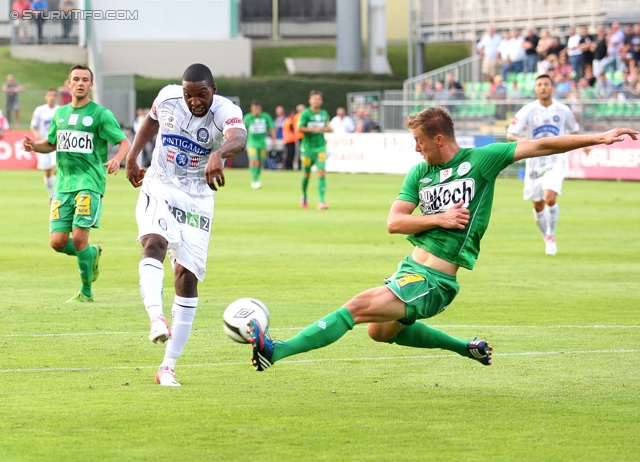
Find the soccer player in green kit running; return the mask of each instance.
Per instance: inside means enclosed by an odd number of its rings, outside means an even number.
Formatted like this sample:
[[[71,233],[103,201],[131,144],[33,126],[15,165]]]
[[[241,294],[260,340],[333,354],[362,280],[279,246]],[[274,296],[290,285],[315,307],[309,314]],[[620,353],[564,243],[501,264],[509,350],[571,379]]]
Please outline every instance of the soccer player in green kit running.
[[[609,145],[623,140],[625,134],[636,140],[638,131],[617,128],[602,134],[588,135],[568,135],[507,143],[499,143],[477,148],[461,148],[456,142],[454,128],[449,112],[441,107],[433,107],[407,117],[406,126],[413,133],[417,150],[425,160],[412,168],[406,176],[399,195],[391,208],[387,222],[388,232],[407,234],[407,238],[414,246],[412,254],[399,263],[397,273],[386,279],[384,285],[366,291],[356,296],[339,309],[306,328],[290,340],[274,342],[254,318],[249,322],[253,352],[253,365],[259,372],[286,357],[326,346],[339,339],[357,324],[368,323],[368,334],[375,341],[419,348],[438,348],[452,351],[486,365],[492,365],[492,347],[484,340],[466,340],[453,337],[416,320],[429,318],[441,312],[453,301],[459,290],[456,275],[459,268],[473,269],[480,250],[480,241],[489,223],[496,177],[508,165],[521,159],[544,156],[599,144]],[[411,214],[417,206],[422,214]]]
[[[106,173],[116,174],[131,145],[112,112],[90,100],[89,94],[93,84],[93,73],[89,68],[79,65],[71,67],[67,84],[71,88],[72,102],[57,109],[52,119],[47,138],[37,142],[28,136],[23,139],[23,150],[45,153],[57,150],[57,177],[50,212],[50,245],[54,250],[77,258],[81,282],[80,292],[66,302],[93,302],[92,284],[98,278],[99,272],[98,264],[102,249],[97,245],[89,245],[89,229],[98,227],[102,209],[102,200],[106,184]],[[108,143],[121,146],[113,159],[107,161]]]
[[[308,208],[307,190],[312,166],[316,165],[317,169],[319,202],[317,206],[317,210],[323,210],[329,208],[325,201],[326,183],[325,177],[326,151],[326,142],[324,133],[333,131],[329,124],[331,119],[327,111],[321,108],[323,103],[322,93],[313,89],[310,93],[309,106],[301,114],[298,126],[299,131],[303,136],[300,147],[300,158],[301,168],[303,172],[302,185],[302,194],[301,206],[304,210]]]
[[[249,167],[252,177],[251,188],[258,189],[263,186],[259,180],[261,168],[265,161],[267,150],[266,141],[267,131],[271,136],[274,148],[276,143],[276,132],[274,122],[270,114],[263,112],[260,102],[254,100],[251,104],[251,112],[245,115],[243,122],[247,129],[247,143],[246,147],[249,160]]]

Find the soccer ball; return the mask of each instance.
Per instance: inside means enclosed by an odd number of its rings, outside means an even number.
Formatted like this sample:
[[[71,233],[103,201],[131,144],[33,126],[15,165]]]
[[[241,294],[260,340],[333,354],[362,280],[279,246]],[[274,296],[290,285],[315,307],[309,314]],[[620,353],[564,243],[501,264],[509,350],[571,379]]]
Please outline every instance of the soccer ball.
[[[266,329],[269,323],[269,312],[267,308],[263,303],[256,299],[250,298],[242,298],[231,303],[225,310],[223,316],[223,327],[226,334],[235,341],[241,343],[248,343],[249,335],[247,332],[249,322],[252,318],[256,318],[259,322],[262,328]]]

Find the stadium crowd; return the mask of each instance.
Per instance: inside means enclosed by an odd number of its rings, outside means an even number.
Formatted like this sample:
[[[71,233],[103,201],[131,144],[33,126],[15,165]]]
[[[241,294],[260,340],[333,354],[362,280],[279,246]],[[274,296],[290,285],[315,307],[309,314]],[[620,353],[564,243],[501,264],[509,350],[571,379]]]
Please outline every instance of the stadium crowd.
[[[518,28],[499,33],[491,26],[476,44],[477,51],[482,57],[482,72],[485,83],[458,82],[451,73],[442,81],[433,82],[428,78],[415,86],[415,100],[432,101],[446,105],[446,101],[465,100],[493,100],[497,101],[532,97],[533,83],[538,74],[548,74],[555,84],[557,97],[571,101],[585,100],[623,101],[640,100],[639,68],[640,64],[640,23],[621,25],[615,21],[610,27],[598,24],[596,34],[591,34],[588,26],[570,27],[566,36],[552,36],[548,28],[537,31],[531,28],[523,36]]]

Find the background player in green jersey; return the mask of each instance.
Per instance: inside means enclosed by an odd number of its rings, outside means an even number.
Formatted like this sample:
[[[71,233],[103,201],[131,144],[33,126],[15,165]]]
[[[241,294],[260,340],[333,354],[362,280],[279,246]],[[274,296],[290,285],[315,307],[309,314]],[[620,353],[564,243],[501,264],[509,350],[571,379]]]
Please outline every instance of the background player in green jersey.
[[[407,238],[414,246],[412,254],[399,263],[397,273],[386,279],[384,285],[368,290],[356,296],[339,309],[306,328],[290,340],[274,343],[254,318],[250,322],[253,364],[261,372],[274,362],[289,356],[329,345],[340,338],[357,324],[368,323],[368,334],[375,341],[420,348],[439,348],[452,351],[487,365],[491,365],[492,349],[485,340],[464,340],[453,337],[416,320],[429,318],[443,311],[453,300],[459,290],[456,275],[459,268],[472,269],[479,253],[481,239],[489,223],[496,177],[508,164],[522,159],[543,156],[599,144],[612,144],[623,140],[625,134],[637,140],[638,131],[617,128],[602,134],[590,135],[570,135],[489,145],[481,148],[462,148],[457,144],[452,120],[447,110],[441,107],[433,107],[408,117],[405,124],[413,133],[417,150],[426,161],[413,167],[406,176],[400,194],[391,207],[387,222],[388,232],[407,234]],[[412,214],[418,206],[422,214]]]
[[[89,94],[93,84],[93,72],[88,68],[77,64],[71,68],[67,85],[71,88],[72,102],[56,110],[46,138],[36,142],[27,135],[23,140],[23,149],[47,154],[56,150],[57,175],[54,194],[51,201],[50,220],[50,245],[55,250],[77,258],[81,282],[80,291],[67,302],[93,302],[92,284],[98,277],[98,264],[102,248],[97,245],[89,246],[89,230],[98,227],[102,209],[102,200],[106,184],[106,172],[116,174],[131,145],[112,112],[90,100]],[[113,159],[107,160],[108,144],[119,145],[119,151]]]
[[[266,137],[268,132],[272,139],[274,148],[276,144],[276,132],[274,122],[270,114],[262,111],[262,107],[259,101],[254,100],[251,104],[251,113],[245,115],[243,122],[247,129],[247,150],[249,161],[249,167],[252,177],[251,188],[258,189],[263,186],[259,180],[262,165],[265,161],[267,153]]]
[[[325,201],[326,184],[325,177],[326,151],[326,141],[323,133],[332,131],[330,124],[331,119],[327,111],[321,108],[323,103],[322,94],[320,91],[313,90],[310,92],[309,107],[302,111],[298,125],[298,130],[303,136],[300,147],[300,158],[301,168],[303,172],[302,185],[302,195],[301,205],[304,210],[308,208],[307,190],[312,166],[316,165],[317,169],[319,202],[316,209],[321,210],[329,208]]]

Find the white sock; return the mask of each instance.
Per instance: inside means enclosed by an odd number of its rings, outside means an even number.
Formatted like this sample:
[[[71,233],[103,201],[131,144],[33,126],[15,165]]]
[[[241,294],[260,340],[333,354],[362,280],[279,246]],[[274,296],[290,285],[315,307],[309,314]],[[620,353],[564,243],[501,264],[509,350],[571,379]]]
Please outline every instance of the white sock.
[[[144,305],[151,321],[157,317],[163,314],[162,303],[164,272],[164,267],[161,261],[151,258],[143,258],[139,264],[139,281],[140,289]]]
[[[538,212],[534,209],[533,208],[534,218],[543,236],[546,236],[547,230],[547,220],[545,212],[545,210]]]
[[[175,296],[172,308],[172,324],[171,328],[172,334],[171,339],[168,341],[162,366],[169,365],[174,368],[177,360],[181,355],[184,348],[189,338],[198,303],[198,298],[188,298]]]
[[[545,211],[547,212],[547,229],[546,234],[553,237],[555,234],[555,230],[557,225],[559,214],[559,207],[557,203],[552,206],[545,207]]]

